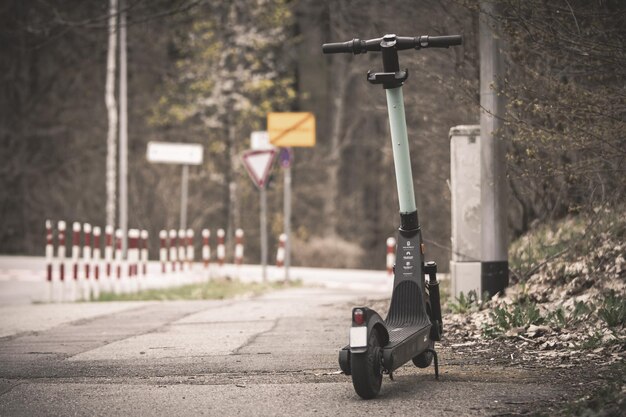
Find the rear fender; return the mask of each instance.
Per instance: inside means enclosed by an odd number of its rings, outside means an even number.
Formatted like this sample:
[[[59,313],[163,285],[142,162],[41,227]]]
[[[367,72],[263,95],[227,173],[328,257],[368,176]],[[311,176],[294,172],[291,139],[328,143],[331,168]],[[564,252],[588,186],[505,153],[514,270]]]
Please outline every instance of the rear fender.
[[[372,331],[377,331],[381,346],[385,346],[389,341],[389,334],[384,322],[380,315],[373,310],[366,307],[356,307],[353,311],[352,317],[354,317],[354,310],[359,309],[363,310],[365,318],[365,324],[361,325],[356,324],[353,319],[352,327],[367,327],[367,341]],[[351,342],[350,347],[350,353],[363,353],[367,351],[367,346],[361,347],[353,347]]]

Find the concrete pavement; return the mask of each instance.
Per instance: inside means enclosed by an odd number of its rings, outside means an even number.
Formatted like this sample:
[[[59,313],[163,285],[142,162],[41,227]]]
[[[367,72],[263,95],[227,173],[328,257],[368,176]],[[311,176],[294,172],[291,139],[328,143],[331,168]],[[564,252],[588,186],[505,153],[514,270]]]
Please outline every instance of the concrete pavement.
[[[63,320],[59,307],[79,308],[95,304],[36,305],[22,311],[19,323],[25,323],[20,330],[16,324],[0,340],[0,416],[63,415],[249,415],[253,416],[286,415],[376,415],[391,413],[399,415],[491,415],[535,407],[561,395],[559,387],[542,381],[527,372],[468,364],[447,347],[441,350],[442,378],[436,382],[432,369],[420,370],[407,364],[396,373],[395,382],[385,378],[380,397],[372,401],[361,401],[353,391],[350,378],[338,373],[337,350],[347,342],[350,307],[369,297],[382,297],[380,293],[318,288],[301,288],[274,292],[258,298],[218,301],[99,303],[101,311],[83,311],[77,320]],[[34,329],[28,316],[42,317],[44,309],[49,309],[48,325]],[[2,315],[0,329],[4,329],[16,318]]]

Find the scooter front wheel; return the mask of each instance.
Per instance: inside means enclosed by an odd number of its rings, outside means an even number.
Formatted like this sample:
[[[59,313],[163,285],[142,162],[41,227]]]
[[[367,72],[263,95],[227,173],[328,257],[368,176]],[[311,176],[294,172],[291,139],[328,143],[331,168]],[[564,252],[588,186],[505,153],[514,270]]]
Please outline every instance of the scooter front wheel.
[[[416,356],[412,359],[414,365],[419,368],[426,368],[430,366],[433,360],[433,352],[425,351],[420,354]],[[434,351],[434,346],[435,342],[431,340],[429,343],[429,349]]]
[[[366,352],[360,353],[353,353],[351,356],[351,370],[353,386],[357,394],[364,399],[371,399],[377,396],[381,387],[383,370],[381,362],[382,354],[382,350],[377,332],[374,329],[370,334],[368,340],[368,344]]]

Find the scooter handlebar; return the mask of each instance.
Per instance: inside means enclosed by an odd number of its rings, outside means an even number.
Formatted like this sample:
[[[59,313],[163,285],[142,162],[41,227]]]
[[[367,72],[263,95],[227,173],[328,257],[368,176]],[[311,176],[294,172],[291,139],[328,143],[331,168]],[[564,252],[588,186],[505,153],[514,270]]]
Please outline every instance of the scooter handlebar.
[[[324,54],[341,53],[349,53],[358,54],[365,53],[369,51],[380,51],[382,47],[380,43],[390,40],[395,42],[395,49],[399,50],[414,49],[419,49],[431,47],[438,48],[448,48],[448,47],[462,44],[462,35],[436,36],[403,37],[392,35],[387,35],[383,37],[366,40],[361,40],[357,38],[347,42],[331,43],[322,44],[322,50]]]

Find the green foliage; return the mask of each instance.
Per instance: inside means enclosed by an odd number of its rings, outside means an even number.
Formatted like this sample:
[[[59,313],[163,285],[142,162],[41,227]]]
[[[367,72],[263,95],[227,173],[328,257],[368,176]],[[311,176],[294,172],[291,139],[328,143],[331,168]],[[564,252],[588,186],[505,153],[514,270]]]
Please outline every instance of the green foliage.
[[[277,282],[265,284],[259,283],[243,283],[237,280],[222,280],[199,284],[192,284],[169,288],[161,289],[152,289],[135,293],[120,294],[108,293],[109,292],[102,293],[97,301],[147,301],[188,300],[225,299],[234,297],[238,295],[249,294],[257,295],[268,291],[273,290],[291,287],[298,287],[302,285],[301,281],[291,281],[286,284],[282,282]]]
[[[585,338],[581,341],[575,343],[575,348],[583,350],[590,350],[598,348],[602,345],[603,335],[601,331],[594,331],[589,337]]]
[[[591,303],[589,304],[579,301],[575,303],[572,311],[568,311],[563,305],[559,306],[555,311],[548,313],[547,318],[546,316],[547,321],[556,326],[562,328],[566,328],[577,324],[582,321],[589,320],[595,310],[595,306]]]
[[[454,313],[460,314],[464,314],[473,311],[478,311],[483,310],[486,306],[487,302],[489,298],[488,293],[484,293],[482,298],[477,296],[477,291],[473,290],[468,292],[467,297],[462,291],[458,297],[455,297],[455,301],[448,301],[448,308]]]
[[[294,82],[283,50],[288,45],[287,36],[294,22],[290,9],[284,0],[269,0],[260,5],[253,0],[244,0],[236,2],[205,4],[185,19],[191,18],[192,22],[186,31],[181,31],[172,44],[178,58],[176,62],[176,72],[168,79],[166,92],[155,108],[151,122],[158,125],[180,125],[186,123],[208,127],[218,128],[216,140],[224,140],[223,131],[235,123],[241,128],[260,129],[267,112],[289,109],[295,97]]]
[[[540,225],[512,242],[509,248],[509,266],[516,276],[523,282],[527,279],[543,264],[562,255],[571,247],[577,243],[583,242],[587,223],[581,216],[570,216],[557,222],[548,222]]]
[[[618,295],[612,290],[607,297],[603,301],[597,312],[599,318],[603,320],[610,328],[623,327],[626,323],[626,298]]]
[[[501,307],[496,307],[490,313],[491,325],[484,325],[483,332],[485,336],[492,337],[505,332],[513,328],[522,327],[526,327],[530,325],[540,325],[546,323],[546,318],[541,316],[540,311],[535,303],[527,302],[529,303],[523,303]]]

